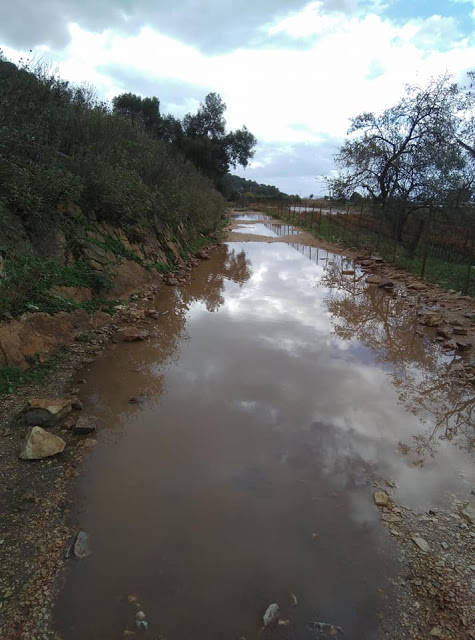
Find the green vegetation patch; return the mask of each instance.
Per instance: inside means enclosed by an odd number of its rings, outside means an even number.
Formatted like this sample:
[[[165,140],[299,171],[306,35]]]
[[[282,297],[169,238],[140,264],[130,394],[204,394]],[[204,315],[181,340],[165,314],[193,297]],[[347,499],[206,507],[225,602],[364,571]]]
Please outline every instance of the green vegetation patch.
[[[39,355],[34,356],[30,361],[30,368],[24,371],[16,367],[10,367],[8,366],[0,368],[0,395],[12,394],[21,386],[37,384],[43,381],[50,375],[58,370],[61,364],[65,361],[68,351],[67,347],[63,347],[50,355],[48,358],[43,360]]]
[[[0,314],[8,313],[15,316],[28,311],[42,311],[50,313],[54,313],[82,308],[92,311],[102,307],[110,302],[94,300],[80,303],[52,291],[53,287],[87,287],[96,292],[113,287],[111,279],[104,273],[93,270],[87,263],[80,261],[68,266],[61,266],[55,259],[30,256],[16,256],[5,260],[3,277],[0,281]]]

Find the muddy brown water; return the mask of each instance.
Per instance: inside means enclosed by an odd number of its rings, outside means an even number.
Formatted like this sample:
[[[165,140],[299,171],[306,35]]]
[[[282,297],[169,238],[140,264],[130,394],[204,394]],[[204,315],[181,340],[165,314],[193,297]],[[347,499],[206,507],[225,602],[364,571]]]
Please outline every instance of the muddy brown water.
[[[90,534],[93,554],[82,561],[71,560],[55,614],[63,639],[121,639],[125,630],[134,630],[135,597],[146,615],[149,630],[137,632],[137,637],[173,640],[219,640],[334,637],[308,628],[314,620],[342,626],[347,639],[381,638],[379,617],[391,604],[391,581],[400,571],[392,540],[382,525],[372,498],[374,480],[395,482],[397,499],[419,510],[447,503],[452,493],[463,496],[473,482],[466,417],[467,401],[444,373],[452,356],[441,356],[430,336],[418,337],[416,311],[381,290],[365,285],[358,274],[344,277],[347,259],[314,248],[282,243],[255,243],[231,243],[218,249],[193,272],[191,284],[161,292],[154,305],[166,314],[150,326],[153,336],[147,343],[113,345],[84,372],[84,412],[99,416],[103,424],[72,499],[75,522]],[[290,625],[262,631],[262,614],[275,601]],[[131,405],[129,397],[146,393],[146,403]]]

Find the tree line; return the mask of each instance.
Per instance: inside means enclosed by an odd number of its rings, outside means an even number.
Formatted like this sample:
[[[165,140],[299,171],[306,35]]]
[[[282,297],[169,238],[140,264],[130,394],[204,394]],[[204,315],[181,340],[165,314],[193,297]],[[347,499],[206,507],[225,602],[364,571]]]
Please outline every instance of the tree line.
[[[222,177],[236,164],[246,165],[254,152],[256,138],[245,128],[227,132],[224,114],[226,106],[218,94],[210,93],[194,114],[187,114],[182,121],[170,115],[161,115],[157,97],[145,98],[128,93],[116,97],[110,104],[98,98],[93,88],[87,85],[77,86],[59,77],[45,65],[33,65],[27,60],[15,65],[0,52],[0,249],[19,238],[19,229],[33,239],[64,223],[61,207],[66,203],[78,205],[84,214],[102,222],[112,223],[125,229],[133,236],[142,220],[158,232],[165,227],[174,230],[181,224],[192,233],[208,232],[214,228],[224,211],[224,201],[218,190]]]
[[[113,113],[139,123],[155,138],[163,140],[169,144],[187,160],[193,163],[201,172],[212,180],[218,189],[221,187],[221,181],[229,172],[230,168],[239,165],[246,167],[253,154],[257,141],[253,134],[244,126],[240,129],[227,132],[225,116],[226,105],[219,94],[213,92],[207,95],[195,114],[188,113],[182,120],[170,114],[162,115],[160,111],[160,103],[158,97],[146,98],[130,93],[124,93],[115,97],[112,102]]]

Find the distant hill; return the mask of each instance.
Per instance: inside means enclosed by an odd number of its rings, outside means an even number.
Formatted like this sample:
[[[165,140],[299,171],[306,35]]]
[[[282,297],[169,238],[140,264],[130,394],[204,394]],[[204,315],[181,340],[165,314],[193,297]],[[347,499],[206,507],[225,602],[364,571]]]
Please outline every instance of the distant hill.
[[[276,187],[271,185],[260,184],[254,181],[245,179],[236,175],[228,174],[221,178],[219,187],[224,196],[228,200],[238,200],[245,196],[252,198],[265,199],[263,198],[274,199],[286,199],[292,197],[281,191]]]

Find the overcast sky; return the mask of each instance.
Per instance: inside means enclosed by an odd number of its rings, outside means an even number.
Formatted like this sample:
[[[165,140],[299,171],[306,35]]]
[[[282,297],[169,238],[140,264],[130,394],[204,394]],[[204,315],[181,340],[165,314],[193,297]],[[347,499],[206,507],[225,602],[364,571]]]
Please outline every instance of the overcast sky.
[[[15,62],[28,49],[57,65],[64,79],[93,83],[103,98],[127,91],[160,98],[162,112],[180,116],[195,110],[208,92],[217,91],[227,104],[226,118],[230,129],[246,125],[259,141],[253,163],[238,174],[303,196],[325,192],[320,176],[331,173],[333,158],[346,133],[350,117],[366,110],[377,111],[397,101],[406,83],[425,84],[429,78],[448,71],[463,83],[465,71],[475,68],[475,0],[322,0],[315,2],[292,0],[19,0],[3,3],[0,25],[0,43],[6,55]]]

